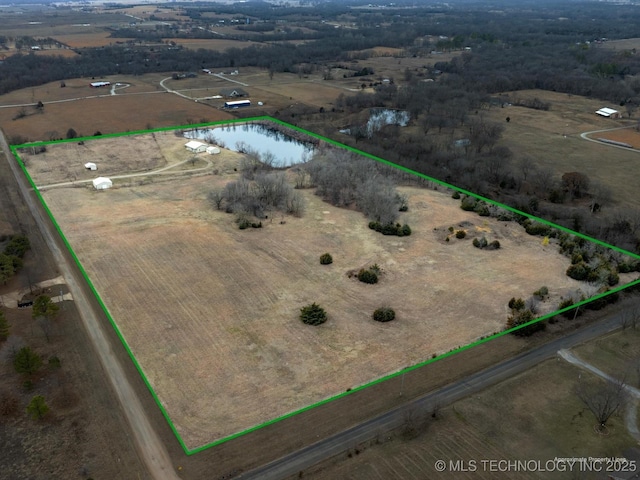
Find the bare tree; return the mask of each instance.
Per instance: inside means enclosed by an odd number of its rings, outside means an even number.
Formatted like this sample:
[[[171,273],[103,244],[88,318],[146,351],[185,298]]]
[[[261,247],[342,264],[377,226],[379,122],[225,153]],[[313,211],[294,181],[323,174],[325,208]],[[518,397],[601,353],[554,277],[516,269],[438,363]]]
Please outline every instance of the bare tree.
[[[623,406],[626,399],[626,386],[623,380],[608,380],[605,382],[600,381],[594,382],[580,382],[576,388],[576,394],[586,407],[592,412],[598,423],[598,430],[603,433],[606,429],[606,425],[609,419]]]
[[[222,191],[219,189],[218,189],[211,191],[208,195],[208,199],[212,206],[214,206],[217,210],[221,210],[222,208],[222,204],[225,198]]]
[[[548,168],[543,168],[537,170],[532,177],[532,182],[537,191],[542,195],[546,195],[553,185],[553,171]]]
[[[640,321],[640,307],[636,307],[624,309],[620,314],[620,323],[623,330],[629,328],[636,329]]]

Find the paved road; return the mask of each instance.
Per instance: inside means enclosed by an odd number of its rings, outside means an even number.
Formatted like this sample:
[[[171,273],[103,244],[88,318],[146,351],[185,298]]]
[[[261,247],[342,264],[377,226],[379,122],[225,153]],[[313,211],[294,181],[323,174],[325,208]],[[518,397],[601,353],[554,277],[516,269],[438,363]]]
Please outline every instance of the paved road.
[[[426,412],[433,405],[445,406],[527,370],[543,361],[555,357],[559,350],[566,349],[613,331],[620,327],[620,314],[616,314],[578,330],[564,337],[552,341],[531,351],[522,354],[423,396],[411,402],[347,430],[281,458],[267,465],[240,475],[239,479],[281,480],[306,469],[313,465],[371,439],[380,431],[388,431],[402,425],[407,406]]]
[[[156,479],[178,480],[169,456],[162,442],[153,428],[137,395],[112,349],[110,342],[103,328],[112,328],[109,324],[103,325],[87,296],[85,280],[68,261],[56,242],[50,223],[45,217],[39,205],[39,201],[35,196],[10,152],[4,136],[0,131],[0,148],[7,152],[6,157],[23,197],[29,208],[49,247],[74,299],[86,329],[130,425],[138,450],[152,477]]]

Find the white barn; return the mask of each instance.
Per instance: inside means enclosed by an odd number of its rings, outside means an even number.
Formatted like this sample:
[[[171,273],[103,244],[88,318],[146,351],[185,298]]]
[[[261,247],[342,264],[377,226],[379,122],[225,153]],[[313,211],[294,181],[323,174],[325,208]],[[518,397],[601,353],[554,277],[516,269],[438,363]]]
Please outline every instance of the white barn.
[[[111,180],[109,178],[103,177],[98,177],[92,181],[93,185],[96,190],[102,190],[111,188],[113,184]]]
[[[88,162],[84,164],[84,167],[89,170],[93,171],[97,170],[97,166],[95,163],[91,162]]]
[[[206,148],[206,152],[209,154],[213,155],[216,154],[220,154],[221,152],[220,148],[219,148],[215,146],[210,146]]]
[[[604,107],[594,113],[604,117],[609,118],[621,118],[622,116],[619,111],[610,108]]]
[[[207,151],[206,150],[208,145],[199,141],[191,140],[185,144],[186,149],[191,152],[195,153],[199,153]]]

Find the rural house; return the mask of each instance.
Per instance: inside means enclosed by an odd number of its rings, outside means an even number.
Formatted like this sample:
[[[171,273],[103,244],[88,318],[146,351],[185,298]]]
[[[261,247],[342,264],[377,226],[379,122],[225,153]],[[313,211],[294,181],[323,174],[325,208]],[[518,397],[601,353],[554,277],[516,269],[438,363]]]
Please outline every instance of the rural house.
[[[594,113],[604,117],[614,119],[621,118],[622,116],[619,111],[610,108],[604,107]]]
[[[207,144],[198,141],[192,140],[185,144],[186,149],[191,152],[194,153],[198,153],[205,152],[207,148]]]
[[[96,190],[101,190],[108,189],[112,187],[112,182],[109,178],[103,177],[98,177],[92,181],[93,185]]]
[[[240,88],[234,88],[232,89],[222,89],[220,92],[221,95],[228,98],[244,97],[249,96],[247,92]]]

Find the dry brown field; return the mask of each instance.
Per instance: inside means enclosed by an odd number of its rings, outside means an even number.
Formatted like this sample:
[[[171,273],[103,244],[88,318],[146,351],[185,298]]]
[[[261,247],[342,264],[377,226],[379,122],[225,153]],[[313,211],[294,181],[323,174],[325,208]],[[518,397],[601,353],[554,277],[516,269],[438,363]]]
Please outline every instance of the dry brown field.
[[[115,44],[118,42],[125,42],[132,39],[124,38],[115,38],[109,37],[110,33],[102,29],[94,29],[90,32],[85,31],[91,27],[81,30],[82,27],[78,27],[74,30],[68,27],[64,32],[58,32],[51,37],[72,48],[85,48],[100,47]]]
[[[536,90],[530,91],[510,92],[510,98],[535,98],[552,103],[549,111],[542,111],[513,106],[502,108],[495,107],[479,112],[484,117],[500,123],[505,127],[502,142],[514,152],[514,158],[528,158],[540,168],[547,168],[554,172],[557,180],[566,172],[577,171],[586,174],[592,182],[597,182],[606,186],[612,191],[613,199],[617,205],[637,208],[640,207],[640,196],[634,183],[629,181],[629,171],[636,171],[640,162],[640,153],[633,151],[587,141],[579,137],[582,132],[610,129],[635,124],[635,119],[612,120],[595,115],[596,110],[605,106],[599,101],[571,95]],[[506,123],[506,117],[510,117],[510,122]]]
[[[640,146],[640,133],[633,127],[628,128],[610,131],[601,132],[590,135],[590,137],[595,139],[600,138],[626,143],[633,146],[637,150]]]
[[[251,42],[226,39],[193,39],[169,38],[164,41],[173,41],[177,44],[193,50],[201,49],[207,49],[220,51],[224,51],[233,48],[246,48],[252,46],[261,46],[260,43]]]
[[[628,38],[630,39],[613,40],[609,40],[598,47],[601,48],[611,50],[618,50],[622,51],[627,50],[634,50],[640,48],[640,38]]]
[[[303,477],[315,480],[333,479],[360,480],[396,478],[437,479],[463,478],[484,479],[561,479],[574,478],[590,479],[604,478],[599,473],[574,471],[498,472],[483,468],[482,460],[541,460],[543,467],[546,461],[556,458],[601,457],[624,458],[638,443],[628,434],[621,416],[615,416],[610,422],[610,435],[604,436],[594,432],[595,419],[573,393],[579,374],[589,375],[564,361],[552,359],[524,373],[441,410],[437,419],[429,418],[419,437],[408,440],[400,432],[394,436],[378,436],[379,443],[372,442],[352,448],[349,452],[306,470]],[[476,472],[452,472],[448,463],[455,460],[476,461]],[[434,468],[436,460],[444,460],[448,467],[441,473]]]
[[[229,114],[221,110],[187,100],[171,93],[161,93],[134,95],[109,95],[109,90],[93,90],[87,87],[88,93],[105,94],[100,98],[90,98],[67,102],[46,105],[42,114],[35,114],[16,120],[12,120],[20,107],[0,109],[0,123],[8,136],[20,135],[32,141],[45,140],[52,138],[64,138],[69,127],[75,129],[80,136],[85,135],[92,136],[97,130],[103,134],[121,132],[129,130],[139,130],[192,123],[210,122],[234,118]]]
[[[368,229],[361,213],[332,207],[308,191],[303,191],[308,204],[304,217],[270,222],[261,230],[239,231],[229,215],[212,210],[205,199],[208,191],[234,178],[232,163],[225,163],[219,174],[166,181],[147,178],[143,186],[129,180],[115,180],[115,189],[99,193],[87,188],[44,189],[43,196],[107,306],[188,448],[193,448],[298,409],[504,328],[509,297],[525,296],[546,284],[553,294],[548,309],[554,310],[560,297],[580,285],[565,275],[567,261],[552,244],[544,248],[538,238],[527,236],[516,224],[486,220],[464,211],[445,193],[408,187],[402,189],[410,198],[411,209],[403,219],[415,228],[413,236],[402,238],[384,237]],[[28,158],[38,185],[60,180],[58,164],[64,157],[75,158],[74,166],[99,156],[100,140],[85,158],[87,145],[63,144],[48,147],[53,162],[49,173],[39,167],[45,162]],[[301,306],[314,301],[326,306],[330,319],[322,328],[310,328],[296,319]],[[348,272],[377,262],[385,272],[379,285],[366,285],[346,276]],[[115,149],[113,143],[105,143],[105,154],[127,159],[145,156],[144,142],[154,144],[153,139],[141,140]],[[154,134],[164,157],[181,149],[185,140],[167,132]],[[373,309],[386,304],[395,308],[399,319],[391,324],[376,324],[369,319]],[[495,252],[477,251],[470,240],[481,233],[500,240],[503,250]],[[469,232],[468,239],[446,242],[448,227],[460,225]],[[326,268],[319,266],[317,256],[326,251],[334,253],[334,264]],[[464,317],[472,304],[474,318]],[[64,154],[51,155],[59,147]]]

